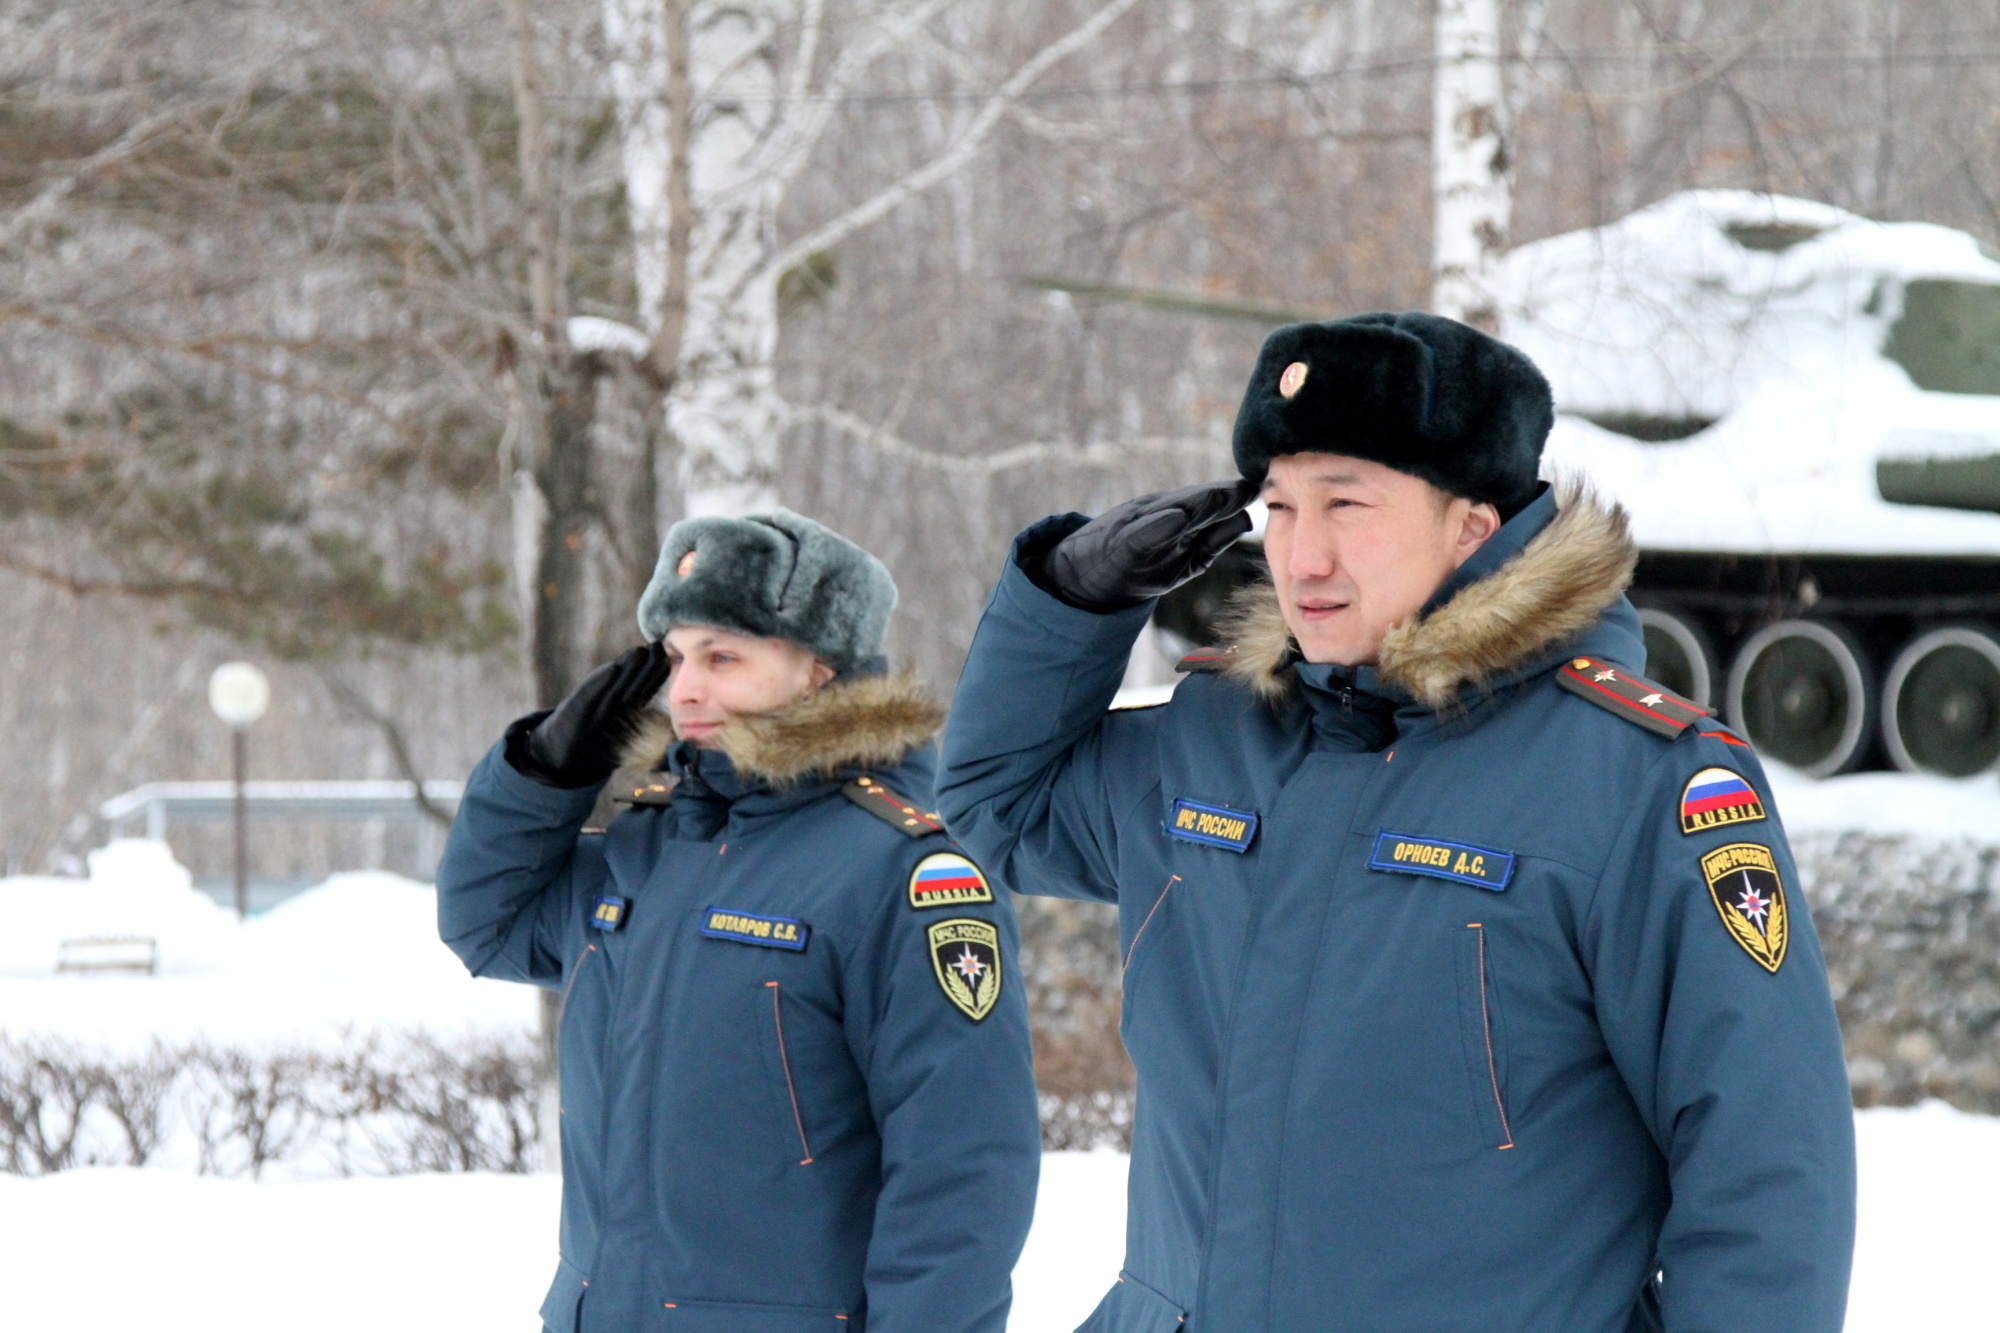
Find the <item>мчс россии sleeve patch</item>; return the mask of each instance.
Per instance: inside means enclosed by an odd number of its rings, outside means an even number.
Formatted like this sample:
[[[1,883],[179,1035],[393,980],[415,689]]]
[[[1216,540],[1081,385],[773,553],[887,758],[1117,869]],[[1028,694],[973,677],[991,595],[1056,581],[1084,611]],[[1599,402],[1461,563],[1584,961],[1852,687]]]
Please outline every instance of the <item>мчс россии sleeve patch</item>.
[[[1734,843],[1716,849],[1701,857],[1700,865],[1714,905],[1731,937],[1766,970],[1776,974],[1785,958],[1789,929],[1787,902],[1775,858],[1769,847],[1753,843]]]
[[[993,924],[979,919],[957,918],[929,925],[926,934],[929,956],[938,981],[947,999],[975,1022],[982,1020],[994,1009],[1002,989],[1002,962],[999,929]]]

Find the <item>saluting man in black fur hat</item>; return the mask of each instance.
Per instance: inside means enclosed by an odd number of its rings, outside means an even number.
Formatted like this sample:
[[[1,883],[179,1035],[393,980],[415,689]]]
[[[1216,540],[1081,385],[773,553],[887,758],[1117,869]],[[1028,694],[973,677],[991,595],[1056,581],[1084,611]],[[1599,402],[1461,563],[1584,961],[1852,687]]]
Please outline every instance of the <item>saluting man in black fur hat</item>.
[[[1013,1267],[1029,1226],[1039,1165],[1039,1127],[1011,906],[929,813],[938,706],[910,676],[887,674],[880,654],[897,590],[876,558],[811,520],[783,510],[742,519],[689,519],[671,529],[637,615],[647,643],[594,673],[555,709],[518,720],[472,775],[438,875],[441,934],[474,973],[562,990],[562,1259],[540,1316],[552,1333],[1003,1333]],[[643,776],[614,793],[627,808],[601,832],[583,827],[620,762]]]
[[[1536,474],[1553,413],[1546,381],[1521,353],[1458,322],[1409,313],[1287,327],[1265,342],[1236,423],[1239,481],[1145,496],[1100,515],[1049,518],[1020,536],[979,629],[947,729],[939,801],[951,833],[1020,890],[1114,901],[1123,923],[1125,1040],[1138,1071],[1126,1270],[1085,1327],[1093,1333],[1471,1333],[1625,1333],[1642,1329],[1830,1333],[1841,1329],[1854,1221],[1853,1131],[1844,1063],[1821,956],[1760,765],[1741,738],[1643,676],[1644,644],[1625,590],[1636,560],[1623,511],[1576,485],[1550,489]],[[1217,648],[1193,654],[1170,704],[1106,713],[1154,599],[1198,572],[1247,529],[1246,501],[1266,501],[1269,580],[1245,590]]]

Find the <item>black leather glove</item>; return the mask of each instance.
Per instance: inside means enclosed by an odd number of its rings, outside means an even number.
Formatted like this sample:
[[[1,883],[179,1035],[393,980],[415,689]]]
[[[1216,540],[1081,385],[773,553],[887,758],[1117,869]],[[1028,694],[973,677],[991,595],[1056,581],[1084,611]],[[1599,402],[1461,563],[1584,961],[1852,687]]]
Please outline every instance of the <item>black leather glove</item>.
[[[618,767],[620,750],[631,735],[641,715],[669,677],[670,667],[662,642],[654,642],[633,648],[590,673],[555,709],[526,731],[524,738],[510,737],[507,757],[518,771],[549,786],[572,789],[599,785],[608,779]]]
[[[1036,581],[1059,599],[1082,610],[1104,613],[1125,609],[1161,595],[1204,571],[1231,544],[1253,526],[1244,508],[1259,490],[1256,482],[1240,481],[1197,485],[1145,495],[1113,507],[1064,538],[1042,558]]]

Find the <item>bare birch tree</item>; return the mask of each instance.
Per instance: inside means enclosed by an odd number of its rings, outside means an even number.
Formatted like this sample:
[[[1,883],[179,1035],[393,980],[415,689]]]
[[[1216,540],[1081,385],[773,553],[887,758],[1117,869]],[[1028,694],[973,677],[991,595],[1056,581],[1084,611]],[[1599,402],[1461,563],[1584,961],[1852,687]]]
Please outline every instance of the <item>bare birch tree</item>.
[[[781,283],[847,239],[968,165],[1040,76],[1099,38],[1136,0],[1109,0],[1029,57],[989,91],[955,137],[933,156],[789,241],[779,241],[779,213],[833,122],[841,100],[855,91],[880,59],[912,47],[951,0],[828,7],[823,0],[760,0],[725,4],[703,0],[605,0],[605,30],[613,52],[642,313],[655,372],[671,383],[667,418],[679,450],[680,494],[688,515],[743,512],[777,503],[780,439],[791,415],[776,380]],[[684,236],[685,259],[674,249]]]
[[[1507,248],[1512,211],[1512,163],[1507,138],[1501,62],[1501,0],[1436,0],[1433,175],[1432,309],[1490,332],[1498,331],[1499,311],[1495,289],[1498,261]]]

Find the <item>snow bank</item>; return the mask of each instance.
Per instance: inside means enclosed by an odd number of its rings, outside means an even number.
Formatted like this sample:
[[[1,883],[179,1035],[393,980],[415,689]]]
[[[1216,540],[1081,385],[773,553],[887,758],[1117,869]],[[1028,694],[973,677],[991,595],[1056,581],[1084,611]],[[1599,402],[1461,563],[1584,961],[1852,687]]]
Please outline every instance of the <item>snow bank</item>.
[[[260,1185],[144,1170],[85,1170],[34,1180],[0,1176],[0,1282],[8,1327],[87,1333],[123,1333],[132,1328],[210,1333],[349,1333],[428,1333],[441,1328],[537,1333],[535,1312],[554,1267],[559,1183],[553,1178],[464,1175]],[[1874,1110],[1856,1115],[1861,1167],[1861,1224],[1847,1333],[1944,1332],[1992,1326],[1985,1265],[1996,1239],[1992,1200],[2000,1197],[2000,1118],[1965,1115],[1936,1104],[1908,1110]],[[1017,1270],[1010,1333],[1061,1333],[1082,1321],[1116,1277],[1123,1253],[1125,1156],[1111,1153],[1047,1154],[1034,1227]]]
[[[1015,1296],[1009,1323],[1010,1333],[1048,1333],[1075,1328],[1090,1314],[1123,1267],[1128,1155],[1111,1151],[1045,1153],[1034,1224],[1014,1274]]]
[[[1857,1253],[1846,1333],[1904,1333],[1991,1329],[1998,1323],[1987,1279],[2000,1228],[2000,1118],[1962,1114],[1938,1102],[1913,1108],[1870,1110],[1856,1115],[1860,1169]]]
[[[1924,774],[1862,773],[1816,780],[1776,763],[1769,763],[1767,773],[1780,817],[1789,833],[1854,832],[2000,843],[2000,785],[1991,774],[1959,779]]]
[[[422,1176],[265,1185],[134,1169],[78,1170],[32,1181],[0,1176],[0,1283],[6,1327],[76,1333],[271,1333],[394,1333],[470,1329],[539,1333],[536,1313],[554,1267],[559,1180],[548,1176]]]
[[[0,918],[7,926],[0,934],[0,976],[53,975],[61,942],[96,937],[139,936],[159,942],[159,970],[165,976],[210,973],[231,968],[237,932],[234,916],[194,889],[191,873],[175,861],[165,842],[123,838],[88,854],[89,877],[83,880],[46,877],[0,878]]]
[[[127,838],[91,854],[89,879],[0,878],[0,1029],[15,1035],[50,1034],[117,1048],[204,1037],[229,1044],[337,1044],[347,1029],[423,1027],[441,1036],[528,1030],[536,1020],[533,988],[472,978],[437,938],[434,889],[381,871],[343,874],[244,924],[195,889],[164,843]],[[138,936],[158,941],[159,975],[55,974],[62,942],[105,936]]]

